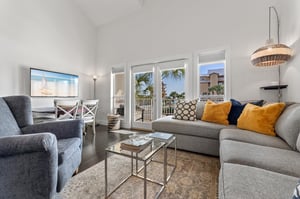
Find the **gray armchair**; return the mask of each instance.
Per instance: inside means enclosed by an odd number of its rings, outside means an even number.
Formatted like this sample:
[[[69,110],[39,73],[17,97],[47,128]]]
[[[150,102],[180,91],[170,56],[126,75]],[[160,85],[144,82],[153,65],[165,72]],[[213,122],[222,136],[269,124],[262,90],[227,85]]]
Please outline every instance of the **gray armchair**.
[[[16,199],[20,198],[25,199],[50,199],[55,197],[57,191],[59,193],[67,181],[73,174],[78,167],[81,161],[82,133],[83,125],[83,121],[79,120],[61,121],[45,123],[33,124],[31,108],[31,102],[29,96],[12,96],[0,98],[0,198],[11,199]]]

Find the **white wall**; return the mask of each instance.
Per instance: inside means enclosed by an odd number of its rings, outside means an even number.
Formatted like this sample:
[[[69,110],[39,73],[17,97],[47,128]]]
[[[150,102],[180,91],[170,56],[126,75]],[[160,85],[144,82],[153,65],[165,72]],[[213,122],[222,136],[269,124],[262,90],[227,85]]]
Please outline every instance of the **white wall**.
[[[251,99],[265,99],[269,101],[277,99],[276,93],[269,91],[263,91],[258,88],[273,81],[277,81],[277,68],[258,68],[251,65],[250,60],[250,55],[258,48],[265,44],[268,34],[268,7],[278,0],[268,0],[264,1],[258,0],[247,1],[233,0],[212,0],[208,1],[204,0],[148,0],[139,12],[98,29],[97,72],[101,77],[98,85],[102,85],[99,92],[104,94],[98,96],[102,104],[101,111],[101,120],[105,120],[106,113],[110,112],[109,108],[110,76],[109,78],[110,66],[130,62],[145,60],[160,57],[166,57],[181,54],[186,54],[208,49],[218,49],[221,47],[225,47],[229,49],[230,57],[229,63],[227,63],[231,69],[231,97],[242,100]]]
[[[286,90],[285,100],[290,101],[300,102],[300,94],[299,90],[300,80],[300,0],[289,0],[287,1],[278,1],[278,10],[280,18],[281,26],[280,30],[281,34],[282,42],[291,47],[294,52],[294,56],[287,64],[282,66],[282,78],[283,82],[287,83],[288,87]]]
[[[96,52],[96,29],[90,22],[81,12],[71,0],[0,0],[0,96],[23,94],[29,95],[30,86],[29,77],[29,68],[32,67],[80,75],[79,76],[80,87],[79,92],[80,98],[91,98],[93,95],[93,83],[92,76],[95,72]],[[42,106],[49,106],[53,105],[53,99],[37,98],[32,98],[33,107]]]

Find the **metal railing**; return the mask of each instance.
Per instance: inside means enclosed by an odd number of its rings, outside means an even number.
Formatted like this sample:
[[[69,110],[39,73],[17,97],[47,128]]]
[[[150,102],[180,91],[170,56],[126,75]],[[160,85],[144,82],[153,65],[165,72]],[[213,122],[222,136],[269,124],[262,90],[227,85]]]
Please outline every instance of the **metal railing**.
[[[135,100],[136,105],[135,109],[134,118],[135,121],[147,122],[151,122],[153,119],[153,98],[151,97],[136,97]],[[179,99],[175,99],[163,98],[162,101],[162,108],[161,113],[163,117],[166,116],[173,115],[175,110],[176,104]],[[114,112],[115,114],[119,114],[124,117],[124,96],[114,96],[113,98],[114,108]],[[200,98],[199,96],[200,101],[207,101],[208,99],[215,102],[220,102],[224,101],[224,95],[200,95]]]
[[[136,121],[149,122],[153,120],[153,98],[151,97],[136,97],[135,100],[136,105],[135,110],[134,120]]]
[[[143,122],[148,122],[153,120],[153,98],[149,97],[144,97],[140,98],[136,98],[136,104],[135,117],[135,121],[139,121],[139,120]],[[163,98],[162,101],[162,108],[161,112],[163,117],[166,116],[175,114],[174,113],[175,107],[178,100],[179,99],[173,99]]]
[[[199,97],[200,101],[205,101],[210,100],[216,102],[220,102],[224,101],[224,95],[200,95]]]

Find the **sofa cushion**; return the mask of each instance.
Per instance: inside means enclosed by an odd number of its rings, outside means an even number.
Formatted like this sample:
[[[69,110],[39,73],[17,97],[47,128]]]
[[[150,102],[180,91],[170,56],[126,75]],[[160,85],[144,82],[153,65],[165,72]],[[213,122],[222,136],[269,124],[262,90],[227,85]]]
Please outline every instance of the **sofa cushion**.
[[[268,135],[275,136],[274,127],[277,120],[281,113],[284,108],[285,104],[283,103],[274,103],[261,107],[251,104],[247,104],[239,118],[238,121],[237,127],[242,129],[249,130]]]
[[[63,163],[65,161],[63,160],[68,160],[73,154],[76,151],[80,148],[81,143],[81,139],[77,138],[70,138],[66,139],[61,139],[57,141],[58,153],[58,163],[59,165]]]
[[[26,126],[34,124],[33,123],[32,111],[31,104],[31,98],[28,96],[24,95],[20,95],[20,96],[15,95],[13,96],[8,96],[3,98],[9,107],[13,114],[19,127],[22,128]]]
[[[205,102],[203,101],[198,101],[197,105],[196,106],[196,118],[197,120],[201,120],[205,105]]]
[[[233,163],[251,166],[260,168],[280,173],[291,176],[300,177],[300,153],[292,150],[279,149],[277,148],[263,146],[241,142],[229,140],[223,140],[220,145],[220,158],[221,162],[229,163]]]
[[[297,141],[296,146],[298,151],[300,151],[300,137],[299,135]]]
[[[232,104],[228,117],[229,124],[237,124],[237,121],[243,110],[247,103],[243,104],[240,102],[234,99],[230,99],[230,100]],[[250,103],[258,106],[262,106],[264,102],[264,100],[261,100],[257,101],[248,102]]]
[[[292,198],[293,192],[298,180],[298,178],[280,174],[275,172],[265,170],[258,168],[242,165],[225,163],[221,169],[219,180],[220,178],[219,198],[222,199],[264,199],[268,198],[277,199],[285,199]]]
[[[220,124],[227,125],[229,124],[228,119],[228,115],[230,111],[231,107],[231,102],[228,102],[216,103],[210,100],[208,100],[205,105],[203,114],[201,120]]]
[[[284,149],[291,150],[290,146],[284,141],[281,138],[272,136],[268,136],[263,134],[259,134],[252,131],[237,129],[222,129],[220,133],[220,142],[223,140],[231,140],[249,143],[259,145],[278,148]]]
[[[0,98],[0,113],[1,111],[0,118],[0,137],[5,136],[16,135],[20,135],[21,133],[21,131],[10,109],[6,102],[5,102],[3,98]]]
[[[236,128],[235,126],[231,125],[228,126],[212,123],[207,122],[199,120],[193,121],[186,121],[173,119],[171,115],[166,117],[160,118],[152,122],[152,129],[155,131],[167,132],[172,133],[187,135],[190,135],[202,137],[214,139],[219,139],[219,133],[221,129],[226,128]]]
[[[298,149],[299,152],[300,150],[300,142],[296,147],[297,138],[299,137],[300,127],[300,121],[299,123],[300,117],[300,104],[294,104],[287,107],[278,119],[276,123],[275,128],[277,135],[279,136],[287,142],[294,150]]]
[[[180,101],[176,103],[176,106],[174,112],[174,119],[182,120],[186,120],[195,121],[196,119],[196,109],[197,101],[199,100],[193,100],[189,101],[179,100]]]

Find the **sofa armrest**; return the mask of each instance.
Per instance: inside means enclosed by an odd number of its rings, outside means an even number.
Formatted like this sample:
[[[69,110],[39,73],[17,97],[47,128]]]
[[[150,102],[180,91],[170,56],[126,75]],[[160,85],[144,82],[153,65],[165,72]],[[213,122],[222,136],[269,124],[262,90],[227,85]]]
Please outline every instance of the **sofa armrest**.
[[[57,121],[53,122],[41,123],[30,125],[23,128],[22,127],[22,132],[25,134],[32,134],[44,132],[50,132],[56,135],[57,139],[62,139],[78,137],[78,138],[82,139],[83,121],[81,120],[66,120],[62,121]]]
[[[57,141],[55,135],[48,133],[39,133],[41,134],[27,135],[23,135],[4,137],[0,137],[0,173],[1,177],[0,190],[0,198],[54,198],[56,192],[57,182],[58,162]]]
[[[1,157],[17,155],[26,153],[41,152],[49,152],[49,153],[53,152],[53,151],[57,153],[57,142],[56,138],[53,134],[49,133],[39,133],[41,134],[22,135],[3,137],[0,138],[0,155]]]

